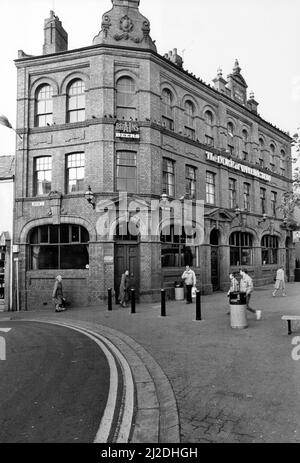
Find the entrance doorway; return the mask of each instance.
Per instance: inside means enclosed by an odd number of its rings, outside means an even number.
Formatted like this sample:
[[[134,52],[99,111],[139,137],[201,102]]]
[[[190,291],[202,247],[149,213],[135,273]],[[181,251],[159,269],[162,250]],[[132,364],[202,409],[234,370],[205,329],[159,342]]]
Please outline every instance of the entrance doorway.
[[[115,290],[117,301],[119,294],[119,290],[122,274],[127,270],[129,271],[130,289],[136,289],[136,300],[139,301],[139,246],[136,244],[115,243]]]
[[[213,291],[216,291],[220,289],[219,267],[219,231],[215,229],[213,229],[210,235],[211,255],[211,282],[213,287]]]

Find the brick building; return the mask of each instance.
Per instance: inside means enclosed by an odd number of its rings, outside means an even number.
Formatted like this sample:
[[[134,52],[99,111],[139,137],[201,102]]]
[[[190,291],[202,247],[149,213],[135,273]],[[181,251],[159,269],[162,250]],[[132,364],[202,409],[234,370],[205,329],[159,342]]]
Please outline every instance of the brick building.
[[[13,228],[13,194],[14,180],[15,156],[0,156],[0,196],[1,202],[0,225],[0,312],[12,308],[12,275],[13,271],[12,252],[12,242],[11,244]]]
[[[227,288],[229,272],[246,265],[257,284],[271,283],[277,264],[285,265],[288,275],[292,275],[294,257],[290,232],[278,208],[283,193],[291,188],[290,136],[261,118],[257,111],[258,104],[253,94],[247,95],[247,85],[237,61],[226,80],[219,69],[211,87],[184,69],[182,60],[175,49],[164,56],[159,55],[150,35],[150,23],[139,11],[139,0],[112,0],[112,9],[103,15],[101,30],[89,47],[68,51],[68,36],[54,11],[45,22],[45,39],[42,56],[29,56],[20,50],[16,65],[18,70],[17,127],[22,139],[18,140],[16,156],[16,203],[14,232],[20,261],[19,273],[21,309],[51,305],[51,292],[54,277],[59,273],[63,276],[65,291],[72,305],[95,305],[105,297],[108,288],[118,289],[121,274],[126,268],[130,269],[131,282],[142,301],[158,299],[161,287],[172,289],[180,277],[184,264],[191,263],[196,270],[199,286],[205,293]],[[204,200],[204,242],[199,246],[190,246],[184,236],[174,234],[175,218],[166,234],[159,216],[157,233],[148,233],[143,227],[143,220],[132,223],[140,233],[134,233],[126,223],[137,210],[142,218],[148,214],[143,206],[162,199],[167,208],[167,200]],[[129,213],[118,193],[125,191],[133,207]],[[110,224],[107,233],[103,233],[103,222]],[[86,193],[90,185],[89,205]]]

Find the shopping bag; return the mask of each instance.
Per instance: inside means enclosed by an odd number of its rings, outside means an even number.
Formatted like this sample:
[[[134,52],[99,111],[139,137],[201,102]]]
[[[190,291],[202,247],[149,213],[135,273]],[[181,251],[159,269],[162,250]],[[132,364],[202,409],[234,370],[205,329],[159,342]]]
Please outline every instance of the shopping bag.
[[[192,298],[196,298],[196,294],[197,288],[196,287],[192,287],[192,291],[191,295],[192,293]]]

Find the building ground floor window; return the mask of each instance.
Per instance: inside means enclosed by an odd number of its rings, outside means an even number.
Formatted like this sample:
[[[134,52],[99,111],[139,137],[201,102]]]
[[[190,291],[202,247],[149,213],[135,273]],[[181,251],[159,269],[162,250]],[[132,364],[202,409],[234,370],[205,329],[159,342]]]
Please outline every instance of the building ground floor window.
[[[253,266],[253,238],[250,233],[240,232],[235,232],[231,234],[229,239],[230,251],[230,266]]]
[[[47,225],[34,228],[29,235],[29,244],[28,248],[29,254],[29,270],[72,269],[85,269],[89,264],[89,235],[86,229],[78,225],[67,224],[65,225]]]

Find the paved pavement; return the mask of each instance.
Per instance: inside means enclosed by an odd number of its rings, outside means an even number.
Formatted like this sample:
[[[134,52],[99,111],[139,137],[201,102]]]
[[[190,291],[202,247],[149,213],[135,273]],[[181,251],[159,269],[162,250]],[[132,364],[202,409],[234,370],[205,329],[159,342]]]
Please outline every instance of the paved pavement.
[[[160,318],[160,304],[147,304],[137,305],[137,313],[131,316],[129,308],[125,309],[116,306],[109,313],[104,305],[98,308],[73,309],[59,315],[49,311],[14,314],[14,317],[69,320],[79,323],[89,323],[95,326],[107,327],[129,340],[136,349],[141,349],[166,375],[175,394],[180,420],[180,440],[184,443],[209,442],[300,442],[300,363],[292,359],[292,339],[300,333],[300,325],[295,324],[295,336],[288,336],[286,323],[280,319],[283,314],[300,314],[300,283],[287,284],[287,297],[272,297],[272,287],[256,288],[252,298],[252,306],[263,310],[262,320],[258,321],[249,313],[249,327],[243,331],[230,329],[226,294],[222,293],[202,297],[202,309],[203,321],[195,321],[195,305],[187,305],[183,302],[167,302],[167,318]],[[170,396],[162,394],[158,397],[160,407],[167,406]],[[0,314],[5,318],[12,314]],[[174,430],[177,421],[174,417]]]

